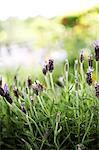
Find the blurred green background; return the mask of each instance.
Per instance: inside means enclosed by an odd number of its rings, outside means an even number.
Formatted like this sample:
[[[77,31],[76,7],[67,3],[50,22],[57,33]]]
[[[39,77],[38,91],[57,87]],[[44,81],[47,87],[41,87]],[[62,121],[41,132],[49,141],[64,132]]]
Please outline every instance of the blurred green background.
[[[99,9],[98,5],[88,9],[80,12],[79,13],[75,13],[71,12],[70,14],[66,14],[49,18],[41,16],[40,15],[35,17],[29,17],[25,19],[20,19],[17,17],[9,17],[8,19],[0,21],[0,47],[5,46],[8,50],[9,52],[9,47],[12,45],[18,45],[18,47],[22,47],[27,48],[30,53],[33,52],[37,52],[34,58],[34,53],[30,54],[32,57],[31,58],[27,56],[24,58],[26,63],[31,59],[32,68],[32,72],[38,76],[37,72],[39,72],[41,65],[41,60],[43,61],[47,59],[52,56],[56,57],[59,61],[56,61],[56,66],[61,67],[59,68],[61,69],[56,71],[59,72],[63,71],[63,66],[64,60],[67,56],[68,58],[71,66],[73,66],[74,61],[77,57],[78,59],[79,52],[81,49],[85,49],[85,55],[87,59],[88,53],[89,51],[93,49],[91,45],[93,40],[98,39],[99,39]],[[7,57],[2,59],[2,56],[0,56],[0,64],[3,60],[4,63],[7,59]],[[4,71],[4,66],[7,70],[8,68],[8,61],[5,66],[1,65],[1,67]],[[40,53],[40,49],[44,50],[44,54],[42,55],[43,52]],[[25,56],[19,53],[22,53],[18,51],[19,55],[22,55],[21,58]],[[40,61],[36,60],[39,58],[37,57],[41,57]],[[38,64],[39,64],[39,67],[33,67]],[[18,63],[17,67],[22,64]],[[13,64],[14,63],[14,59],[13,58],[12,63]],[[9,60],[11,60],[11,57],[9,57]],[[59,64],[60,59],[62,63],[60,63]],[[35,60],[37,63],[35,65]],[[58,54],[56,53],[59,52]],[[58,74],[60,73],[55,73]]]

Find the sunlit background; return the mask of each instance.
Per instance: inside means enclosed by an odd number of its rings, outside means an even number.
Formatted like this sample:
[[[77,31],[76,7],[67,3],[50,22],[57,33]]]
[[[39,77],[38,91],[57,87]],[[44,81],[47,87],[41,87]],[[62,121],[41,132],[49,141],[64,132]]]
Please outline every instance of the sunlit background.
[[[50,57],[54,59],[59,62],[59,61],[63,62],[66,57],[71,60],[71,62],[75,59],[81,49],[85,48],[89,51],[91,48],[91,42],[94,40],[99,38],[99,0],[0,0],[0,67],[8,67],[23,66],[27,67],[34,66],[41,66],[43,61]]]

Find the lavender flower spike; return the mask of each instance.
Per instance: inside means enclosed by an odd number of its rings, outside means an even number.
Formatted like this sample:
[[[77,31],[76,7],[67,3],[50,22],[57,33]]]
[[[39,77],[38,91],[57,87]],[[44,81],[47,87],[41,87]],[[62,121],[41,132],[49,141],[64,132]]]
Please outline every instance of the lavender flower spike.
[[[97,40],[93,42],[94,50],[94,54],[96,61],[99,61],[99,40]]]

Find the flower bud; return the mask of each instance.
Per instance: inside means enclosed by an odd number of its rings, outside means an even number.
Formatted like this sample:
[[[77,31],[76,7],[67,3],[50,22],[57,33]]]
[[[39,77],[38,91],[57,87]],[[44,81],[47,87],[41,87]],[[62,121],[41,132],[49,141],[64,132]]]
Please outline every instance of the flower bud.
[[[64,71],[68,72],[69,70],[69,66],[68,59],[66,59],[65,64],[65,66]]]
[[[93,64],[93,62],[92,55],[89,55],[88,60],[88,66],[92,68]]]
[[[27,86],[30,88],[32,84],[32,81],[30,75],[27,80]]]
[[[88,70],[86,74],[86,81],[88,85],[91,85],[92,83],[92,69],[90,68],[88,68]]]
[[[48,65],[46,61],[42,69],[43,74],[46,75],[48,72]]]
[[[13,90],[14,94],[18,99],[19,97],[19,91],[17,87],[15,86]]]
[[[80,62],[82,63],[84,59],[84,55],[83,50],[81,50],[80,55]]]
[[[49,59],[48,64],[49,73],[50,71],[51,73],[54,69],[54,60],[53,59]]]
[[[96,83],[95,86],[95,92],[97,93],[95,93],[97,98],[99,98],[99,83]]]

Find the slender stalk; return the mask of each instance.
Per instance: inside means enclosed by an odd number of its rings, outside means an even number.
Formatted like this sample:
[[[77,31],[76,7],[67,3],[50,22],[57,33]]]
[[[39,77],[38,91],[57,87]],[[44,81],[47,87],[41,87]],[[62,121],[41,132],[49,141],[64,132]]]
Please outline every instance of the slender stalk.
[[[53,73],[50,73],[50,77],[51,85],[53,92],[55,92],[53,79],[52,74]]]
[[[66,84],[68,87],[68,77],[69,67],[69,63],[67,58],[66,61],[64,68],[65,76]]]
[[[40,104],[43,110],[45,110],[43,104],[39,95],[37,97]]]
[[[99,61],[96,61],[96,82],[99,82]]]
[[[65,72],[66,82],[67,87],[68,85],[68,71]]]
[[[28,100],[30,108],[30,111],[33,118],[33,111],[32,106],[29,95],[29,87],[28,89]]]
[[[80,63],[80,67],[82,79],[83,83],[84,81],[84,74],[83,67],[83,63]]]
[[[48,77],[47,75],[43,76],[45,77],[45,81],[48,89],[50,89],[50,86],[49,82]]]
[[[33,132],[31,124],[28,118],[28,114],[26,114],[27,123],[28,123],[30,130],[30,131],[33,135]]]
[[[92,113],[89,124],[83,137],[82,142],[83,143],[88,132],[90,128],[90,126],[92,122],[93,117],[93,113]]]

